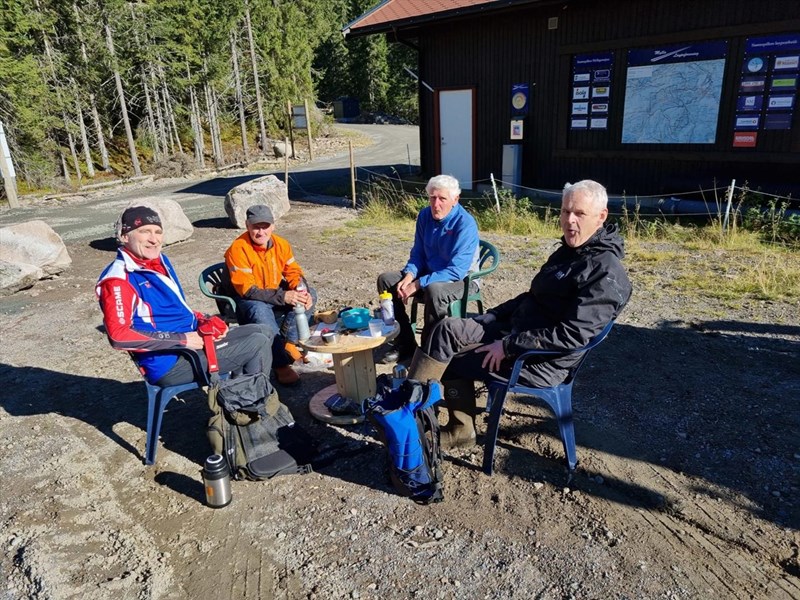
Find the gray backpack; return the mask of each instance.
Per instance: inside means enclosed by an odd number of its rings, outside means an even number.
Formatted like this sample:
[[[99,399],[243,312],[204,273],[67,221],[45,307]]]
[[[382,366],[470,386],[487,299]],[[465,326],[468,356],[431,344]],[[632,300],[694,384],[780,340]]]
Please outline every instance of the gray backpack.
[[[233,478],[261,481],[280,475],[311,473],[312,469],[310,463],[315,451],[313,439],[296,424],[287,406],[280,402],[277,392],[269,383],[265,374],[261,373],[254,375],[245,375],[232,379],[223,380],[213,376],[208,395],[208,404],[212,414],[209,420],[207,433],[213,452],[225,457]]]

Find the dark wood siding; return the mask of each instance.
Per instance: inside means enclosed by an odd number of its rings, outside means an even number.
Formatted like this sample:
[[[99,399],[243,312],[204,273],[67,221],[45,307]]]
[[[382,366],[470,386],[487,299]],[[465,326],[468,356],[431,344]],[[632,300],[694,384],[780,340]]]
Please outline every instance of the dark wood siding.
[[[436,89],[471,87],[475,88],[476,131],[476,182],[487,181],[491,172],[498,178],[502,171],[502,146],[510,142],[511,88],[514,83],[528,83],[531,90],[530,110],[524,122],[522,185],[534,188],[558,189],[566,182],[589,177],[601,181],[615,193],[648,194],[677,192],[728,184],[731,179],[780,193],[800,191],[800,106],[795,106],[792,130],[760,131],[757,149],[732,148],[735,101],[747,37],[800,32],[800,3],[796,0],[701,0],[690,2],[675,0],[610,0],[603,3],[580,1],[539,8],[523,7],[499,13],[451,21],[402,33],[415,39],[420,49],[420,78]],[[621,136],[628,49],[713,40],[727,40],[728,46],[716,141],[712,144],[621,144]],[[614,62],[608,130],[569,131],[572,55],[594,52],[614,52]],[[434,94],[420,87],[422,167],[427,174],[435,174],[438,141],[435,136]],[[548,30],[548,18],[558,16],[558,29]]]

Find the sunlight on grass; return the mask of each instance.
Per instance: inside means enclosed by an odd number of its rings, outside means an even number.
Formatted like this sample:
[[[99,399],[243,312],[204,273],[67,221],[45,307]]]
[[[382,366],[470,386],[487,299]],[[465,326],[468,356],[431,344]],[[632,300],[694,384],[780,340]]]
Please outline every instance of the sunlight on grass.
[[[639,289],[657,289],[721,299],[729,303],[747,299],[789,301],[800,298],[800,253],[796,247],[768,243],[762,231],[746,230],[734,219],[723,229],[721,217],[703,225],[669,222],[663,217],[644,217],[636,211],[623,211],[619,224],[626,242],[626,263]],[[513,255],[522,247],[529,248],[532,241],[559,239],[561,235],[556,208],[537,206],[528,198],[516,198],[505,189],[499,195],[500,213],[496,209],[494,198],[490,196],[461,200],[476,220],[480,231],[507,235],[506,250]],[[414,192],[402,189],[402,184],[382,182],[369,187],[359,218],[344,227],[353,229],[374,228],[401,239],[413,240],[415,218],[420,209],[427,205],[427,200],[417,187]],[[538,268],[543,258],[533,252],[523,252],[521,256],[505,258],[528,267]],[[509,236],[519,236],[519,245]]]

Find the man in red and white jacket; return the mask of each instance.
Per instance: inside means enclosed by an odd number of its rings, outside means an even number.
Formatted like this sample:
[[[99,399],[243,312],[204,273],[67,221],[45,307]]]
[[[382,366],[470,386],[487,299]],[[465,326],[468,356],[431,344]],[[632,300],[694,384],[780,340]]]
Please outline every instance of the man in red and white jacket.
[[[163,235],[161,220],[157,212],[146,206],[131,206],[124,211],[117,223],[117,235],[121,245],[114,260],[101,274],[96,287],[96,292],[104,317],[104,324],[112,348],[130,352],[148,382],[162,387],[191,382],[201,376],[194,372],[191,361],[179,350],[190,349],[197,351],[203,369],[207,371],[208,365],[203,348],[203,339],[199,331],[213,335],[220,372],[247,373],[270,372],[272,360],[271,346],[272,338],[268,330],[257,324],[240,326],[230,330],[221,319],[190,310],[174,269],[165,255],[161,254]]]

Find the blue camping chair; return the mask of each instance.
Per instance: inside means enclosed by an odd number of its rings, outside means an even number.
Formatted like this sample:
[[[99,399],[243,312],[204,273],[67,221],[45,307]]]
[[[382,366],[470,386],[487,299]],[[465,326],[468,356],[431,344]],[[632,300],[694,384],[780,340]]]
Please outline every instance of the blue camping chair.
[[[572,408],[572,388],[577,374],[591,350],[605,339],[614,324],[613,320],[605,326],[603,330],[586,345],[568,352],[548,350],[531,350],[519,356],[516,360],[509,381],[491,381],[488,385],[488,398],[486,410],[489,414],[489,419],[484,452],[483,469],[486,474],[491,476],[493,471],[493,462],[500,419],[507,394],[512,393],[537,397],[545,401],[556,416],[570,472],[575,470],[577,461]],[[541,355],[561,356],[583,352],[578,363],[572,367],[567,378],[564,382],[553,387],[543,388],[535,388],[519,383],[519,376],[527,358]]]
[[[180,350],[192,363],[193,369],[198,380],[188,383],[163,388],[145,381],[148,397],[148,412],[146,430],[145,465],[153,465],[155,461],[163,415],[171,399],[184,392],[197,389],[208,384],[208,375],[203,370],[197,353],[191,349]]]

